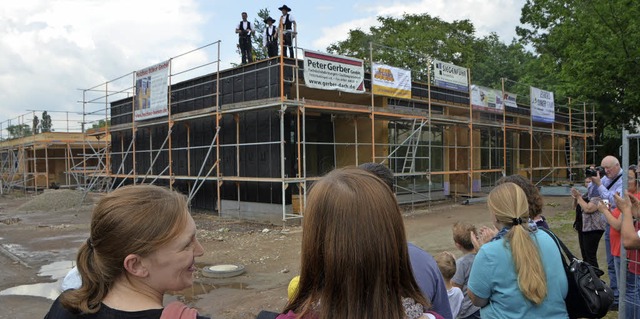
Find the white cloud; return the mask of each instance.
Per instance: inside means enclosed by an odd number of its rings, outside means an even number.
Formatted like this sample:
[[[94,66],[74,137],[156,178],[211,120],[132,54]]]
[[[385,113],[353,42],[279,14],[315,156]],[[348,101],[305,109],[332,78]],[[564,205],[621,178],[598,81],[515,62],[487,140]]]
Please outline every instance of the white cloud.
[[[202,41],[201,26],[204,22],[194,1],[152,0],[131,1],[123,0],[98,1],[94,0],[38,0],[5,1],[0,9],[0,65],[0,119],[8,119],[32,109],[68,110],[79,111],[77,101],[81,99],[81,92],[74,89],[89,87],[166,59],[194,48]],[[194,54],[182,59],[205,59],[201,54]]]
[[[311,43],[317,49],[325,50],[330,44],[347,39],[350,30],[354,30],[359,29],[365,32],[368,32],[370,27],[378,24],[376,17],[371,17],[367,18],[354,20],[334,26],[330,27],[322,28],[321,36]]]
[[[381,16],[400,17],[404,14],[420,14],[425,13],[449,22],[460,20],[469,19],[476,28],[476,36],[480,37],[488,35],[492,32],[497,33],[503,42],[510,43],[515,34],[515,26],[519,24],[520,15],[524,0],[461,0],[454,1],[434,0],[422,0],[420,1],[406,1],[382,2],[378,5],[374,5],[361,3],[354,6],[355,11],[367,13],[370,17],[357,19],[322,29],[322,36],[314,42],[315,46],[326,48],[330,44],[347,38],[349,30],[360,28],[364,31],[368,31],[369,27],[377,25],[376,17]],[[336,34],[343,35],[343,38],[336,38]]]

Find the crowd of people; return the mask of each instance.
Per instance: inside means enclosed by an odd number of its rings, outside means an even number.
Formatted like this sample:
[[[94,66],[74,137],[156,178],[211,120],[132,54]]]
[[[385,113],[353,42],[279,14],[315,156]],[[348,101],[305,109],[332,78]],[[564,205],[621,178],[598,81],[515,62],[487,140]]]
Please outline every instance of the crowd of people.
[[[625,282],[625,313],[627,318],[640,318],[640,283],[639,279],[640,269],[638,249],[640,245],[634,245],[634,242],[640,241],[639,224],[635,222],[636,217],[640,216],[640,190],[638,186],[638,169],[636,165],[629,165],[627,172],[623,171],[618,159],[613,156],[606,156],[599,167],[590,167],[586,171],[585,185],[588,191],[583,195],[573,187],[572,194],[576,208],[576,221],[573,226],[578,232],[580,249],[584,260],[597,267],[598,263],[596,255],[600,239],[604,235],[608,276],[610,280],[610,286],[614,292],[614,302],[610,309],[618,310],[620,297],[619,282],[624,276]],[[621,269],[621,247],[627,248],[626,255],[628,262],[626,269]],[[623,188],[623,174],[626,174],[627,185]]]
[[[273,24],[277,21],[271,17],[264,18],[265,27],[261,37],[263,47],[266,49],[268,57],[274,57],[278,55],[279,47],[279,31],[282,30],[282,40],[283,46],[282,53],[284,57],[294,57],[294,51],[293,40],[297,34],[297,23],[293,15],[289,13],[293,10],[285,4],[277,9],[283,14],[280,18],[278,26]],[[242,20],[236,26],[235,31],[239,36],[238,46],[241,56],[241,63],[244,64],[254,62],[252,39],[254,32],[251,22],[248,21],[248,16],[246,12],[241,13]]]
[[[443,252],[434,256],[407,241],[403,219],[394,190],[394,175],[385,165],[368,163],[360,166],[336,169],[315,182],[309,191],[303,224],[300,273],[289,285],[287,304],[277,312],[262,311],[257,318],[295,319],[354,318],[443,319],[470,318],[568,318],[565,300],[568,290],[568,279],[562,269],[562,257],[552,236],[539,228],[550,229],[542,214],[543,200],[534,184],[520,176],[507,176],[500,179],[487,197],[490,226],[477,227],[463,221],[452,225],[453,241],[462,254],[458,259],[452,252]],[[55,300],[45,318],[207,318],[179,302],[163,305],[164,292],[182,290],[192,285],[196,258],[205,253],[196,236],[196,228],[184,195],[158,186],[139,185],[122,187],[104,196],[93,209],[89,238],[78,248],[77,267],[70,275],[73,283]],[[598,171],[589,178],[586,197],[574,188],[572,192],[579,217],[575,226],[582,238],[579,242],[584,260],[589,261],[601,236],[605,235],[612,262],[611,286],[616,287],[615,279],[626,275],[625,305],[629,319],[638,315],[638,292],[640,227],[633,217],[640,217],[640,197],[635,166],[629,167],[627,192],[622,193],[622,170],[616,157],[608,156],[602,161],[604,176]],[[629,265],[625,270],[620,269],[621,245],[626,248]]]

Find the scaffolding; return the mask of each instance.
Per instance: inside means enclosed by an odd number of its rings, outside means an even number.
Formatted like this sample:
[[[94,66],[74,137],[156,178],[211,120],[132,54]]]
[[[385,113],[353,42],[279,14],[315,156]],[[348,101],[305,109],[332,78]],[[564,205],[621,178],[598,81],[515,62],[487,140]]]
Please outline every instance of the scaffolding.
[[[168,115],[144,121],[134,120],[135,71],[82,91],[82,129],[85,133],[81,161],[69,155],[69,178],[88,189],[108,191],[127,184],[152,183],[171,187],[187,194],[192,207],[216,211],[220,216],[283,221],[303,217],[307,189],[317,179],[332,169],[374,161],[384,163],[394,171],[399,202],[414,204],[438,199],[480,196],[503,175],[522,174],[536,183],[573,181],[588,164],[588,153],[593,151],[594,123],[594,105],[570,100],[556,107],[556,120],[550,124],[534,122],[521,94],[516,108],[504,107],[499,113],[472,108],[470,94],[432,85],[430,68],[423,76],[425,83],[414,81],[410,100],[371,94],[371,74],[365,75],[366,94],[357,94],[308,88],[304,83],[304,65],[302,60],[280,56],[220,71],[220,42],[216,41],[170,59],[168,106]],[[3,173],[10,175],[15,169],[4,163],[21,157],[19,149],[2,153]],[[521,84],[504,78],[501,92],[512,91],[521,92]],[[108,145],[87,143],[90,139],[109,141]],[[296,58],[304,51],[295,45]],[[429,66],[432,59],[422,56]]]
[[[11,189],[32,190],[36,191],[48,188],[75,188],[85,186],[82,182],[86,176],[90,176],[92,168],[100,166],[101,160],[85,156],[84,148],[100,149],[105,150],[108,145],[108,138],[103,140],[88,138],[82,133],[81,123],[82,113],[53,111],[48,112],[52,117],[50,128],[41,129],[37,120],[33,120],[43,111],[32,110],[15,118],[0,123],[0,178],[2,193]],[[14,127],[20,127],[21,130],[10,132]],[[89,154],[96,154],[95,149]]]

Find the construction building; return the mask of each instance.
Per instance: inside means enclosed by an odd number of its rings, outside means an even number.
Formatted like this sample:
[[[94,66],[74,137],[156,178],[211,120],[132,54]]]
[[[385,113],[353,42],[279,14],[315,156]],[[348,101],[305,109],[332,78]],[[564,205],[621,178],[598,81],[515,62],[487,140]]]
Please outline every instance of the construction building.
[[[498,111],[472,107],[470,83],[466,91],[435,85],[429,77],[422,81],[412,81],[409,98],[372,94],[371,72],[364,71],[362,89],[356,93],[310,87],[305,78],[305,60],[277,57],[220,71],[218,55],[220,43],[216,42],[194,51],[210,51],[211,61],[179,70],[171,68],[183,55],[169,60],[166,111],[160,116],[136,118],[146,103],[141,97],[142,88],[150,87],[151,78],[139,71],[85,90],[83,98],[83,114],[98,116],[110,124],[103,130],[86,134],[87,138],[99,141],[110,141],[110,146],[88,156],[102,162],[91,166],[106,168],[98,174],[113,189],[127,184],[150,183],[169,186],[188,194],[192,207],[217,212],[220,216],[277,221],[303,216],[306,194],[312,182],[332,169],[369,162],[385,163],[395,172],[398,198],[401,203],[427,202],[434,199],[482,196],[503,175],[520,174],[537,183],[573,180],[593,160],[594,106],[568,100],[565,105],[556,105],[554,121],[547,123],[533,121],[527,98],[521,98]],[[504,79],[502,93],[521,85]],[[306,54],[298,49],[298,56]]]
[[[0,141],[0,184],[3,191],[13,188],[38,191],[50,187],[57,188],[82,187],[89,184],[88,180],[93,176],[101,176],[95,180],[104,182],[103,176],[106,172],[100,154],[104,155],[109,143],[108,138],[100,140],[79,132],[45,132],[28,136]],[[97,188],[105,185],[97,184],[90,186]]]

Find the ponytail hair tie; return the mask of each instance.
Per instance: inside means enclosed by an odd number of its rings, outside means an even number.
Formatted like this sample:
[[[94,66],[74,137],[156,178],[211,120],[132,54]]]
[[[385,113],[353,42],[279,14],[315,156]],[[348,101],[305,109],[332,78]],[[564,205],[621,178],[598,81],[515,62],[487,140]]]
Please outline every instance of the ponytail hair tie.
[[[93,242],[92,244],[91,238],[88,238],[86,242],[89,249],[92,250],[93,250],[94,246],[93,248]]]
[[[512,225],[514,225],[514,226],[522,224],[522,220],[519,216],[518,218],[512,218]]]

